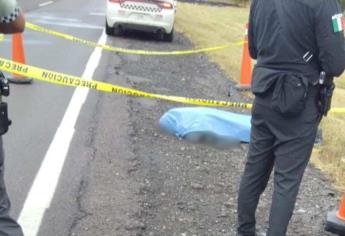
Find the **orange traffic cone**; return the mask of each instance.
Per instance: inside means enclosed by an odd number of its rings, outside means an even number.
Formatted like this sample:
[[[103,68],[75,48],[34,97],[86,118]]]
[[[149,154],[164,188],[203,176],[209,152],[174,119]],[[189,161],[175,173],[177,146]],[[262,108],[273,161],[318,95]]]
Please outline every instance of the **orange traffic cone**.
[[[241,75],[240,82],[236,87],[237,89],[242,90],[249,90],[251,87],[252,69],[251,60],[249,52],[248,41],[248,25],[247,23],[246,28],[245,37],[244,42],[242,58]]]
[[[345,221],[345,192],[344,195],[340,205],[339,210],[337,213],[337,217],[340,219]]]
[[[21,33],[17,33],[12,35],[12,60],[20,63],[25,64],[25,56],[23,44],[23,38]],[[33,79],[25,77],[15,74],[14,73],[12,78],[8,78],[8,81],[12,83],[23,84],[31,83]]]
[[[327,217],[325,229],[326,231],[334,233],[340,235],[344,236],[345,234],[345,192],[344,194],[338,211],[330,212],[327,215]]]

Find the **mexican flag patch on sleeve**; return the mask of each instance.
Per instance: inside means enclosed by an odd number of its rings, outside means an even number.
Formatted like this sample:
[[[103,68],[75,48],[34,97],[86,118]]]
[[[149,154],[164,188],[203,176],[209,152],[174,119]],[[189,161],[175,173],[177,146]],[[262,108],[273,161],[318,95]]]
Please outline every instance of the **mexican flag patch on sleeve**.
[[[337,15],[333,15],[332,18],[333,31],[336,33],[336,32],[340,32],[344,30],[345,23],[344,20],[343,14],[335,14]]]

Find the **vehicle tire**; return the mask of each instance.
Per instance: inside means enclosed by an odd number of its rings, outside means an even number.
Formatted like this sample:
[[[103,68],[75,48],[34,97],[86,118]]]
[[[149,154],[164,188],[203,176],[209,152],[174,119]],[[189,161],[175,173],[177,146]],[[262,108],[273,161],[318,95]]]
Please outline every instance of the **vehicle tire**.
[[[163,38],[164,41],[168,42],[172,42],[174,37],[174,27],[170,33],[164,33]]]
[[[107,35],[111,36],[114,35],[114,27],[110,27],[107,22],[107,19],[105,23],[105,27],[106,31],[105,29]]]
[[[116,36],[121,36],[123,32],[122,28],[119,26],[115,27],[113,29],[113,35]]]

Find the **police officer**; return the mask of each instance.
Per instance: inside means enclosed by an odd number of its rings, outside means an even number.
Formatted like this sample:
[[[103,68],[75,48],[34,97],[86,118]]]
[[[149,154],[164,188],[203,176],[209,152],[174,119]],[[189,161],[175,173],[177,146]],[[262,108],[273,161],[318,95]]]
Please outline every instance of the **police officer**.
[[[274,189],[268,227],[267,236],[284,236],[293,211],[301,180],[310,157],[321,116],[320,107],[324,101],[320,101],[320,91],[319,76],[323,70],[329,80],[342,74],[345,68],[344,21],[340,4],[337,0],[252,0],[248,37],[250,54],[253,59],[257,59],[257,63],[253,71],[252,90],[255,96],[252,112],[252,121],[251,140],[244,172],[242,178],[238,198],[238,223],[237,234],[244,236],[255,236],[255,213],[261,193],[265,189],[271,173],[274,168]]]
[[[4,160],[3,145],[1,135],[0,138],[0,236],[22,236],[23,233],[21,228],[16,221],[9,216],[10,202],[6,190],[4,180]],[[23,16],[15,0],[0,0],[0,33],[9,34],[13,33],[22,32],[25,26],[25,21]]]

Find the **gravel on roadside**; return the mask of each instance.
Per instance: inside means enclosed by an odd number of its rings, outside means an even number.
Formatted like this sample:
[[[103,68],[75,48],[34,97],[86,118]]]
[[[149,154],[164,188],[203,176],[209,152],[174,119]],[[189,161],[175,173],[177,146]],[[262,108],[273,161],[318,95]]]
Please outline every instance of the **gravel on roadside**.
[[[171,108],[189,106],[164,101],[104,94],[99,99],[98,119],[103,120],[95,124],[95,133],[93,145],[97,146],[95,157],[89,164],[91,174],[84,179],[85,184],[80,203],[83,210],[88,213],[76,225],[71,235],[158,236],[234,236],[236,227],[237,194],[248,145],[243,144],[235,148],[220,150],[211,147],[193,144],[189,144],[160,132],[158,124],[159,118]],[[114,54],[109,61],[108,76],[105,81],[110,83],[123,85],[149,92],[172,95],[235,101],[250,102],[249,98],[242,95],[234,89],[235,83],[215,64],[209,61],[205,53],[188,56],[156,57],[118,54]],[[323,236],[328,235],[323,229],[327,211],[337,208],[339,193],[332,187],[328,177],[309,165],[305,175],[294,214],[289,227],[288,236]],[[177,33],[173,43],[158,42],[151,35],[130,33],[124,36],[109,39],[113,46],[136,49],[170,51],[193,48],[193,44],[182,35]],[[271,182],[262,197],[257,212],[257,227],[263,232],[267,224],[272,184]],[[102,153],[103,145],[114,145],[112,153]],[[231,111],[247,113],[250,111],[222,108]],[[114,126],[116,121],[118,130],[110,133]]]

